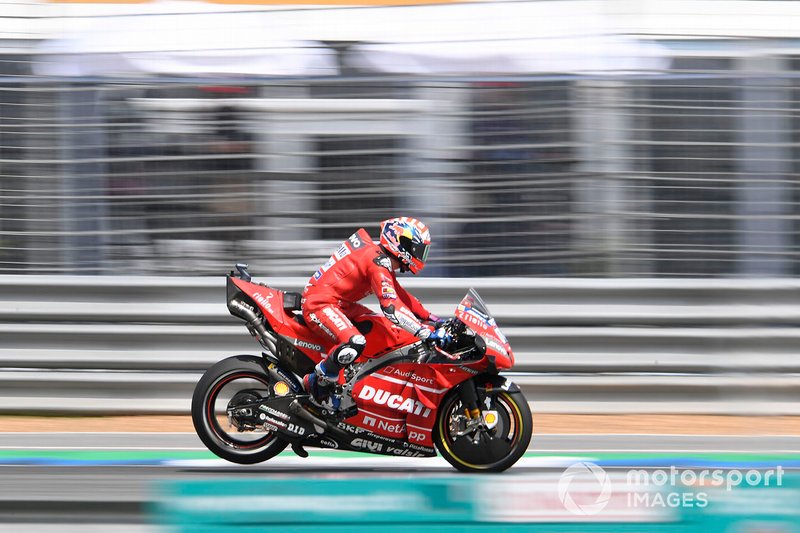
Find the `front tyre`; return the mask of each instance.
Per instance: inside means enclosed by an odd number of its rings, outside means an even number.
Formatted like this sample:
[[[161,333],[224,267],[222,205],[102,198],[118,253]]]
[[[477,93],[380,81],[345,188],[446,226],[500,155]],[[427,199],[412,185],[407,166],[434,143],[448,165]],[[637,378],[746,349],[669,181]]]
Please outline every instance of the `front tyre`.
[[[208,369],[196,386],[192,400],[192,419],[194,427],[199,437],[209,450],[219,457],[238,464],[253,464],[265,461],[280,453],[289,444],[285,440],[255,424],[254,413],[248,413],[249,405],[273,394],[270,380],[259,357],[242,355],[222,360]]]
[[[500,472],[509,468],[521,458],[527,449],[532,435],[533,425],[531,413],[526,400],[519,390],[511,392],[504,390],[494,391],[478,396],[479,407],[496,413],[497,417],[496,425],[489,429],[481,423],[478,427],[471,426],[457,391],[453,390],[442,402],[438,410],[438,416],[434,433],[434,441],[438,450],[445,459],[458,470],[465,472]]]

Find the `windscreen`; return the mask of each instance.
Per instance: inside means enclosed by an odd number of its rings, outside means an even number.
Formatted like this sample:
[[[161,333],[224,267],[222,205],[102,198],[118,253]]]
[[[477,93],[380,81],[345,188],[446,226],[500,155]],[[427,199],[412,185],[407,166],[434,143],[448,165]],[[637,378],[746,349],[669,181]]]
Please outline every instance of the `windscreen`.
[[[475,289],[471,288],[469,290],[461,302],[462,306],[468,307],[484,315],[490,319],[491,315],[488,308]]]

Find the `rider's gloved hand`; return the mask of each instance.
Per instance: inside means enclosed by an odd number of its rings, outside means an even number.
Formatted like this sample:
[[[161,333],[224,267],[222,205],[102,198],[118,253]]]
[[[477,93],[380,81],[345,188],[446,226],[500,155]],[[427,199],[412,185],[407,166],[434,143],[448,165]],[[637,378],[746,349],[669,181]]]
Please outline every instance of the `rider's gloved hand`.
[[[452,340],[452,336],[447,332],[445,328],[439,327],[432,332],[427,338],[428,341],[435,344],[440,347],[443,347],[449,344]]]

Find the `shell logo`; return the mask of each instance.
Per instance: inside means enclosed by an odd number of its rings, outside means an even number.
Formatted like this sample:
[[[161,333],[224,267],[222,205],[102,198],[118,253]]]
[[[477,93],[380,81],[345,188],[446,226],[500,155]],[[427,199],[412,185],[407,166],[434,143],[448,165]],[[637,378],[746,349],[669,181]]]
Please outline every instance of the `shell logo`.
[[[276,395],[281,397],[287,395],[290,391],[289,387],[284,381],[279,381],[273,386],[273,390]]]
[[[498,416],[497,411],[491,410],[491,411],[485,409],[482,413],[484,423],[488,429],[493,429],[497,425],[499,420]]]

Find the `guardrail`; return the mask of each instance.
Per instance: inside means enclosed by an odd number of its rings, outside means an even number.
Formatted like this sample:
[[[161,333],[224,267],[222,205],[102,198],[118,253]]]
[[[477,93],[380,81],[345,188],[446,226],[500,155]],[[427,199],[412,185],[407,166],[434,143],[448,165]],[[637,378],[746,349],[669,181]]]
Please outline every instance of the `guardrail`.
[[[479,290],[514,347],[517,361],[515,378],[539,412],[627,412],[800,414],[800,279],[758,280],[415,279],[402,282],[437,314],[448,315],[469,286]],[[258,353],[260,347],[225,307],[224,278],[0,276],[0,413],[188,413],[192,388],[206,367],[225,356],[241,353]],[[301,278],[260,278],[276,288],[299,290],[306,280]]]

